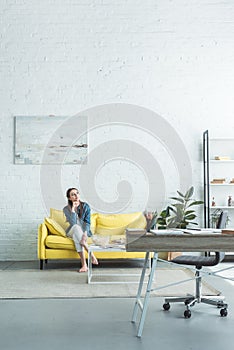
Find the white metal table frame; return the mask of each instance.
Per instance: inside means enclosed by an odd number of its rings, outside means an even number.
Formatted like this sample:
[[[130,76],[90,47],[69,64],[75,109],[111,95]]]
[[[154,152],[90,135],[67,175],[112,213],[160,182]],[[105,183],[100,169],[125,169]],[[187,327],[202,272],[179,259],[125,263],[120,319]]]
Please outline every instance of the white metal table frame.
[[[135,276],[139,278],[139,274],[135,274],[133,273],[129,274],[125,273],[97,273],[93,274],[92,261],[92,253],[99,252],[121,252],[126,251],[125,246],[126,245],[113,245],[104,247],[102,246],[94,245],[94,244],[89,246],[88,257],[88,284],[127,284],[125,283],[132,284],[139,284],[139,280],[133,281],[93,281],[92,278],[98,276],[108,276],[112,277],[114,276],[119,277],[123,276],[124,277],[133,277]],[[147,265],[150,266],[150,264]],[[145,271],[146,273],[146,268]]]
[[[136,323],[139,309],[140,309],[142,313],[140,319],[137,333],[137,337],[141,337],[142,335],[145,320],[148,307],[150,294],[151,292],[171,286],[181,284],[196,279],[195,276],[187,279],[176,282],[161,286],[157,288],[151,288],[153,283],[155,270],[156,270],[157,262],[162,260],[158,258],[158,253],[156,252],[153,253],[153,261],[146,290],[143,303],[142,303],[141,299],[141,295],[144,281],[145,277],[145,270],[149,257],[149,252],[146,253],[145,261],[140,280],[137,294],[134,307],[132,318],[132,323]],[[234,280],[231,278],[225,277],[218,275],[219,273],[233,268],[234,267],[226,267],[228,268],[219,269],[213,272],[204,271],[200,271],[201,274],[208,275],[219,277],[223,279],[230,280]],[[194,270],[194,267],[183,266],[189,270]],[[169,261],[164,263],[173,264],[173,263]],[[220,294],[218,297],[220,298]]]
[[[148,306],[151,289],[152,284],[157,263],[158,257],[158,253],[154,252],[152,265],[151,266],[151,270],[148,281],[147,287],[144,298],[144,302],[142,304],[141,298],[142,290],[145,277],[145,274],[147,265],[149,258],[149,252],[146,252],[146,254],[144,264],[141,275],[137,294],[136,298],[133,312],[132,321],[134,323],[136,322],[139,308],[140,308],[142,313],[141,316],[138,328],[138,332],[136,336],[141,337],[144,325],[147,310]]]
[[[146,268],[148,263],[149,257],[150,252],[146,252],[146,254],[144,264],[142,271],[138,289],[133,312],[132,319],[132,323],[135,323],[137,319],[139,309],[140,309],[142,313],[141,315],[139,324],[138,329],[137,336],[140,337],[142,336],[143,329],[147,311],[149,302],[150,294],[153,291],[159,290],[167,287],[184,283],[195,279],[197,277],[193,277],[185,279],[154,288],[152,288],[152,284],[154,280],[154,276],[157,264],[157,261],[162,261],[168,264],[172,264],[172,263],[158,258],[158,253],[156,252],[153,253],[151,268],[148,281],[147,286],[144,297],[144,301],[142,302],[141,298],[143,285],[145,280],[146,272]]]
[[[144,265],[142,271],[140,279],[132,317],[132,322],[135,323],[137,319],[138,311],[141,310],[141,314],[137,333],[137,337],[141,337],[142,335],[144,324],[149,303],[150,293],[154,290],[165,288],[167,286],[151,289],[157,264],[158,256],[158,252],[167,250],[176,251],[181,247],[181,251],[197,251],[204,252],[208,250],[215,251],[233,251],[234,247],[234,235],[216,234],[208,234],[202,235],[196,234],[192,235],[156,234],[142,235],[142,233],[138,234],[134,234],[133,230],[128,233],[127,229],[126,234],[127,241],[126,248],[127,251],[144,251],[146,252]],[[153,256],[151,268],[145,294],[142,302],[141,297],[142,289],[145,277],[146,268],[149,255],[153,250]],[[201,271],[202,273],[224,278],[217,273],[226,270],[222,269],[215,272],[208,273],[205,271]],[[183,283],[190,280],[193,280],[197,277],[194,277],[189,279],[170,284],[173,285]]]

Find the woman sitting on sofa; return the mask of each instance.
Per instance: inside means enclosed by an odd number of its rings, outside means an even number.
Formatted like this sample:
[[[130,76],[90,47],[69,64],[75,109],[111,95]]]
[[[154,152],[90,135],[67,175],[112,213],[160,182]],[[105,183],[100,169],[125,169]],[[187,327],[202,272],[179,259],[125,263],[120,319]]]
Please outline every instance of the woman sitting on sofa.
[[[63,208],[63,211],[66,217],[66,219],[70,225],[66,231],[67,237],[72,238],[75,244],[76,249],[80,256],[81,262],[81,267],[79,272],[86,272],[88,269],[85,257],[84,248],[88,253],[87,236],[92,236],[92,233],[90,229],[90,209],[89,205],[85,202],[80,201],[80,197],[79,192],[76,188],[69,188],[66,193],[68,201],[68,205]],[[92,256],[92,263],[98,266],[98,262],[93,253]]]

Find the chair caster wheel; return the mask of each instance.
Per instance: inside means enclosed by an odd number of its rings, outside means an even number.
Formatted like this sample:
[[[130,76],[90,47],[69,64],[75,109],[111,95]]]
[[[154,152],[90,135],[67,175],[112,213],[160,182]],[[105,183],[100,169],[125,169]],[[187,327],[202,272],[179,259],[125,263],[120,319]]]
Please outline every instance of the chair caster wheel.
[[[184,317],[186,318],[190,318],[191,316],[191,311],[189,310],[185,310],[184,313]]]
[[[164,303],[163,305],[163,309],[167,311],[170,309],[170,304],[168,303]]]
[[[218,302],[217,308],[222,308],[223,307],[223,303],[221,301],[219,304]]]
[[[224,308],[220,310],[220,313],[221,317],[226,317],[228,314],[228,312],[226,308]]]

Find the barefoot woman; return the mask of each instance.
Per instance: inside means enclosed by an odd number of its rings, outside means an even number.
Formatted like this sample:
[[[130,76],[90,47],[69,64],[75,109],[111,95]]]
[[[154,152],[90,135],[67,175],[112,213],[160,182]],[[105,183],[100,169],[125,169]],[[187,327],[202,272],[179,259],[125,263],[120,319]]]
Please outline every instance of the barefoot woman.
[[[90,229],[90,206],[85,202],[81,202],[79,192],[76,188],[69,188],[66,194],[68,201],[68,205],[63,208],[63,211],[66,217],[66,218],[70,225],[66,231],[68,237],[72,238],[75,244],[76,249],[80,256],[81,262],[81,268],[78,272],[86,272],[88,269],[85,257],[84,248],[88,253],[87,236],[92,236],[92,233]],[[96,258],[92,253],[92,263],[96,265],[99,263]]]

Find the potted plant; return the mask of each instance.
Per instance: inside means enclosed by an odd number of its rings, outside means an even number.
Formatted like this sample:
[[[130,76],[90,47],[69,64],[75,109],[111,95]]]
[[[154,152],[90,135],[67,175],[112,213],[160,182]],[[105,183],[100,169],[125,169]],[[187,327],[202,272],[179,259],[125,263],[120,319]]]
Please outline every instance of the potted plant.
[[[189,223],[190,224],[197,225],[197,223],[193,221],[196,217],[195,209],[191,208],[197,205],[203,204],[203,201],[192,200],[194,199],[192,197],[194,193],[194,187],[192,186],[187,190],[185,194],[184,194],[177,190],[178,197],[170,197],[174,202],[161,212],[157,220],[158,229],[177,228],[185,229]]]

